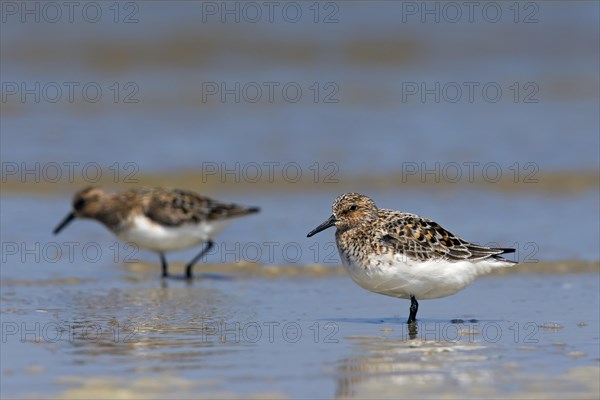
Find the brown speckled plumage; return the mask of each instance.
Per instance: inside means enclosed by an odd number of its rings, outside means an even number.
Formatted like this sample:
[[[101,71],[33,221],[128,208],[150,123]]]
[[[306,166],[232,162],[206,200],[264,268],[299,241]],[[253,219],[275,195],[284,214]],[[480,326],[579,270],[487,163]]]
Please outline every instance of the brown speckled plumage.
[[[178,189],[168,189],[147,187],[132,189],[118,193],[113,193],[97,187],[88,187],[75,194],[73,201],[73,210],[55,229],[53,233],[57,234],[72,221],[77,218],[93,219],[99,221],[123,240],[132,242],[141,247],[156,251],[160,254],[164,278],[168,275],[164,252],[182,249],[206,243],[204,250],[195,257],[186,267],[186,277],[191,279],[193,266],[213,245],[211,238],[221,230],[227,220],[260,211],[255,207],[244,207],[234,204],[222,203],[189,191]]]
[[[415,323],[418,306],[417,299],[430,299],[448,296],[461,290],[475,280],[477,276],[490,272],[494,268],[508,267],[516,264],[499,256],[515,249],[492,248],[471,243],[453,234],[433,221],[413,214],[378,208],[372,200],[366,196],[355,193],[348,193],[338,196],[333,204],[333,215],[309,233],[309,237],[329,227],[336,227],[335,237],[342,263],[354,281],[363,288],[373,292],[395,297],[410,299],[411,305],[408,323]]]
[[[513,249],[490,248],[471,243],[448,231],[432,220],[408,213],[385,209],[379,209],[369,197],[355,193],[347,193],[337,198],[333,205],[333,214],[338,221],[337,226],[336,237],[341,253],[347,253],[357,258],[364,258],[366,253],[373,253],[381,255],[387,253],[405,255],[409,260],[423,261],[435,259],[442,259],[450,261],[460,261],[464,260],[475,261],[498,256]]]
[[[258,211],[256,207],[244,207],[234,204],[223,203],[198,194],[193,192],[179,189],[165,189],[157,187],[145,187],[132,189],[118,193],[112,193],[96,187],[91,187],[82,190],[76,194],[72,204],[77,216],[97,219],[112,230],[118,230],[124,228],[126,224],[130,222],[130,216],[142,214],[154,222],[169,227],[176,227],[188,224],[197,224],[204,221],[208,222],[247,215]]]

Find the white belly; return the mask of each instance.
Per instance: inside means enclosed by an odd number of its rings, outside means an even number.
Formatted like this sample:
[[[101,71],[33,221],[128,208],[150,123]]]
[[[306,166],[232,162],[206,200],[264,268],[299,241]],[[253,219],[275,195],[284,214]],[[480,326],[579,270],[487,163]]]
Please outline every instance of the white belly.
[[[178,250],[198,245],[207,241],[222,230],[226,224],[226,221],[219,221],[207,223],[203,222],[194,225],[190,224],[177,227],[166,227],[156,223],[143,216],[139,216],[134,218],[132,226],[116,233],[123,241],[135,243],[140,247],[160,252]]]
[[[409,298],[414,295],[417,300],[439,298],[451,295],[463,289],[475,280],[477,276],[490,272],[495,267],[505,266],[504,263],[491,259],[475,262],[464,261],[452,262],[441,260],[435,260],[423,262],[415,262],[401,255],[387,256],[374,256],[369,259],[368,266],[361,265],[355,260],[346,257],[340,253],[343,265],[355,282],[366,290],[398,298]]]

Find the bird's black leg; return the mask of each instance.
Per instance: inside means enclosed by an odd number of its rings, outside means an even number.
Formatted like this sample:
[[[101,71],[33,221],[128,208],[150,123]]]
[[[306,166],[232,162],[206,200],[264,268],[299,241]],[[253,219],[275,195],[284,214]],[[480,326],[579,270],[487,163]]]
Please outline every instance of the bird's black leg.
[[[415,297],[413,296],[412,296],[410,297],[411,301],[410,312],[409,317],[407,323],[410,324],[416,322],[416,317],[418,309],[418,303]]]
[[[161,261],[162,269],[162,277],[164,278],[168,277],[168,267],[164,253],[160,252],[162,253],[159,253]]]
[[[206,247],[196,256],[187,264],[186,269],[186,278],[191,280],[192,276],[192,269],[195,263],[207,252],[212,248],[214,244],[213,242],[209,240]]]

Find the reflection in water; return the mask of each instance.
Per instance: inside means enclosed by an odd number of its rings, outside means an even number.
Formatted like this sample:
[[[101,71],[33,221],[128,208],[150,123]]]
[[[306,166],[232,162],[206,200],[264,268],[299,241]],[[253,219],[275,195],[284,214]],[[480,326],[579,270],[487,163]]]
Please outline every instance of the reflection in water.
[[[440,341],[417,339],[418,324],[410,324],[407,328],[407,336],[400,340],[383,337],[364,337],[356,338],[355,346],[365,355],[341,360],[339,365],[336,392],[336,398],[359,398],[376,396],[386,398],[435,396],[455,390],[463,390],[468,386],[478,385],[483,388],[492,381],[492,372],[472,366],[480,365],[489,359],[482,351],[485,347],[473,343]]]
[[[414,323],[407,324],[407,328],[409,336],[409,339],[413,340],[414,339],[417,337],[418,331],[418,324],[413,322]]]
[[[473,287],[471,296],[457,297],[454,302],[439,302],[438,315],[450,315],[475,298],[514,299],[512,303],[490,301],[468,304],[478,319],[477,323],[462,315],[454,322],[444,319],[422,319],[413,326],[405,324],[404,316],[394,317],[398,303],[345,290],[353,285],[346,276],[325,278],[320,275],[298,278],[288,275],[278,278],[237,278],[230,281],[195,280],[190,284],[177,280],[160,281],[156,267],[146,272],[120,271],[110,279],[76,282],[54,281],[20,284],[2,282],[2,322],[10,329],[28,328],[25,342],[17,329],[2,345],[3,368],[2,375],[3,390],[20,398],[31,392],[31,371],[35,371],[41,398],[48,398],[67,384],[71,398],[90,398],[86,393],[101,393],[110,399],[126,391],[133,398],[151,397],[194,398],[240,397],[267,388],[295,398],[331,397],[352,398],[527,397],[598,398],[598,315],[581,308],[581,304],[598,304],[598,274],[514,275],[485,279]],[[297,342],[284,339],[281,328],[290,321],[302,327],[304,336]],[[487,320],[484,316],[502,315],[502,311],[521,317],[517,320]],[[256,324],[264,329],[262,340],[252,341]],[[560,325],[545,317],[539,320],[531,315],[560,315]],[[326,340],[331,330],[325,330],[329,323],[336,325],[335,341]],[[266,323],[279,323],[275,336],[267,333]],[[56,326],[64,327],[61,340],[53,341]],[[35,327],[39,322],[42,343],[35,343]],[[216,389],[236,392],[227,396],[213,395]],[[321,336],[315,341],[315,323],[319,324]],[[169,389],[147,390],[149,383]],[[205,385],[216,380],[214,388]],[[26,361],[22,354],[33,354]],[[63,380],[76,375],[77,380]]]
[[[71,352],[77,364],[97,363],[100,356],[109,365],[126,363],[134,371],[178,371],[191,368],[203,368],[203,359],[210,355],[231,353],[234,349],[219,342],[219,337],[214,330],[214,326],[227,326],[228,321],[246,319],[250,317],[238,307],[232,307],[226,295],[218,290],[196,287],[192,284],[163,281],[159,287],[151,286],[109,290],[99,296],[79,291],[71,299],[72,309],[59,316],[70,328]]]
[[[501,326],[496,320],[483,323],[461,323],[429,323],[403,324],[399,333],[385,330],[382,336],[364,336],[348,337],[358,355],[341,359],[338,364],[336,376],[336,398],[343,398],[454,398],[513,397],[548,398],[597,398],[600,382],[597,378],[600,372],[598,365],[570,369],[551,378],[537,371],[525,371],[519,362],[514,362],[516,356],[507,354],[506,344],[486,337],[486,332],[481,326]],[[523,346],[517,348],[517,361],[539,347]],[[563,345],[560,350],[565,356],[574,355]],[[556,344],[548,345],[556,352]]]

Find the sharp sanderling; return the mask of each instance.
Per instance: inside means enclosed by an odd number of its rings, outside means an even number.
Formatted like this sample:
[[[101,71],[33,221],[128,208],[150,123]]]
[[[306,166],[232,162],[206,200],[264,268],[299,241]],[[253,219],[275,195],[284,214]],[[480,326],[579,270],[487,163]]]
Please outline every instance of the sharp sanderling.
[[[511,266],[517,263],[500,257],[501,254],[515,252],[510,248],[492,248],[471,243],[449,232],[433,221],[413,214],[378,208],[369,197],[355,193],[347,193],[337,197],[332,205],[333,215],[309,233],[309,237],[332,226],[336,227],[336,242],[343,265],[355,282],[360,286],[370,291],[394,297],[410,299],[411,303],[408,323],[415,323],[418,306],[417,300],[439,298],[454,294],[473,282],[477,276],[490,272],[494,268]]]
[[[73,209],[55,229],[53,234],[57,234],[72,221],[76,218],[85,218],[97,220],[103,224],[122,240],[135,243],[140,247],[158,252],[161,260],[163,277],[168,276],[168,267],[164,254],[166,252],[192,247],[206,242],[207,246],[186,265],[186,276],[189,280],[192,276],[192,267],[213,245],[211,238],[218,234],[232,218],[251,214],[259,211],[258,207],[245,207],[234,204],[225,204],[189,191],[177,189],[170,190],[159,188],[141,188],[128,190],[120,193],[112,193],[97,187],[88,187],[76,193],[73,200]]]

